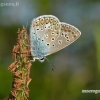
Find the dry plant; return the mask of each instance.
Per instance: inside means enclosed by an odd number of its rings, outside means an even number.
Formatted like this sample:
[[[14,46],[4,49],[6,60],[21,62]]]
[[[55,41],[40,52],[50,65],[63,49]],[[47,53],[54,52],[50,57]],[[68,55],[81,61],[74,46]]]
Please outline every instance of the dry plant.
[[[30,76],[29,78],[31,65],[30,58],[31,54],[30,53],[30,42],[29,37],[27,33],[27,29],[23,26],[24,27],[20,30],[19,28],[18,31],[17,43],[13,48],[12,55],[15,61],[9,66],[8,70],[12,72],[13,73],[13,77],[12,88],[11,92],[8,98],[8,100],[28,100],[29,96],[29,87],[28,87],[31,80]]]

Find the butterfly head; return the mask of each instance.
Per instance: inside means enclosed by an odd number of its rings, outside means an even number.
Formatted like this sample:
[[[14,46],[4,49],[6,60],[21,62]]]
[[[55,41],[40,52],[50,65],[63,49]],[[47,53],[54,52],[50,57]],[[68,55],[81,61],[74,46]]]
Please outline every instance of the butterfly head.
[[[33,57],[33,60],[30,61],[35,62],[36,59],[41,62],[44,62],[45,61],[45,57],[37,58],[39,57]]]
[[[45,61],[45,57],[38,59],[40,62],[44,62]]]

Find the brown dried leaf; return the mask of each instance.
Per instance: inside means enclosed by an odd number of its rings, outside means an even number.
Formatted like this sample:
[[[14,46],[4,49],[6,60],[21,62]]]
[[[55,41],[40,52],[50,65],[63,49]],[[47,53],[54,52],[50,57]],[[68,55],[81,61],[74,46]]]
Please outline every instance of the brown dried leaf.
[[[20,78],[20,76],[22,73],[23,72],[19,70],[13,73],[14,75],[15,76]]]
[[[11,70],[9,71],[14,72],[17,66],[17,62],[13,62],[8,68],[8,70]]]

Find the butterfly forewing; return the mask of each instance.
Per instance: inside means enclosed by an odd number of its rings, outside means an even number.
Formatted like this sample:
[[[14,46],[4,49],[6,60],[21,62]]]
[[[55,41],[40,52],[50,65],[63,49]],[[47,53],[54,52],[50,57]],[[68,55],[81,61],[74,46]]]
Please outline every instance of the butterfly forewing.
[[[34,56],[40,57],[41,55],[41,57],[48,53],[48,51],[50,48],[50,44],[52,36],[53,35],[55,39],[60,35],[60,24],[59,19],[54,16],[50,15],[42,15],[44,16],[40,16],[35,19],[33,19],[30,30],[30,36],[31,50],[31,54]]]
[[[52,41],[50,42],[51,46],[50,44],[50,49],[49,49],[47,54],[46,55],[46,56],[56,52],[64,48],[69,45],[73,42],[78,39],[81,34],[81,33],[78,29],[73,26],[66,23],[61,22],[60,24],[61,26],[60,30],[60,34],[59,37],[57,37],[55,41]]]

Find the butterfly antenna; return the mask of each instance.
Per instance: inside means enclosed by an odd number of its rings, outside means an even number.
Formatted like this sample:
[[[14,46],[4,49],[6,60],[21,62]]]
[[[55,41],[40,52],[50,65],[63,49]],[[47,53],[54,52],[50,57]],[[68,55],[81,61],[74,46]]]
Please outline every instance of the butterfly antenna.
[[[53,66],[52,70],[55,71],[53,70],[57,70],[57,69],[54,65],[49,59],[45,57],[45,58],[49,64],[51,64]]]

